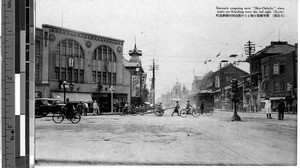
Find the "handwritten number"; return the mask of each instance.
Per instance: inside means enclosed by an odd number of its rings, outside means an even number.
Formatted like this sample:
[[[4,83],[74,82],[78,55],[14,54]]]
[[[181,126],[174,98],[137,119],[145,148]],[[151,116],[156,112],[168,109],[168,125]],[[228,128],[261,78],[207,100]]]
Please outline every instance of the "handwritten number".
[[[9,0],[7,4],[7,8],[11,8],[12,4],[11,6],[12,1],[11,3],[12,0]]]

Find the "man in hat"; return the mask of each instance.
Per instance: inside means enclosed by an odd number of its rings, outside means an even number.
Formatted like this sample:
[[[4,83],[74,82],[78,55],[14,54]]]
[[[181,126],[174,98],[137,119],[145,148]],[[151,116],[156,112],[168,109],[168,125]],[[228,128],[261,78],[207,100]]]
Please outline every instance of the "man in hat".
[[[280,101],[278,105],[278,118],[279,116],[278,120],[283,120],[284,119],[284,115],[285,105],[282,98],[281,100],[280,98]]]

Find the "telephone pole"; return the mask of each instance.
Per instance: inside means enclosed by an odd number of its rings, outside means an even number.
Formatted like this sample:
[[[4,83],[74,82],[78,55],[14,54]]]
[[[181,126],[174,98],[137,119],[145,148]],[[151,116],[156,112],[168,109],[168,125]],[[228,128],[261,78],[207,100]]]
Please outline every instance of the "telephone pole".
[[[253,89],[252,84],[253,86],[252,73],[253,69],[252,64],[252,60],[251,55],[254,54],[255,50],[255,44],[253,43],[249,40],[247,43],[247,44],[244,45],[245,49],[245,55],[248,55],[249,56],[250,70],[250,87],[251,101],[251,105],[250,109],[252,112],[252,108],[253,106],[253,111],[257,110],[256,109],[255,107],[254,109],[254,104]]]
[[[151,59],[152,63],[152,65],[149,65],[150,69],[149,67],[149,71],[152,71],[152,76],[153,74],[151,81],[152,82],[151,87],[151,92],[150,90],[152,100],[151,102],[154,106],[155,104],[155,71],[158,70],[158,65],[155,64],[155,59]]]
[[[152,84],[153,98],[153,105],[155,105],[155,62],[153,58],[153,70],[152,68],[153,73]]]

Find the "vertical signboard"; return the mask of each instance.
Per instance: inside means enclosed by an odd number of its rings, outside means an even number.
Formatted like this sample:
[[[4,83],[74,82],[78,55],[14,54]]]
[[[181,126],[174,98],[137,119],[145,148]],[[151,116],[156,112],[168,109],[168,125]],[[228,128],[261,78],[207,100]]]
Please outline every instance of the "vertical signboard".
[[[140,76],[136,75],[132,75],[132,79],[131,82],[132,80],[131,87],[131,96],[134,97],[139,97],[140,95],[140,85],[141,87],[140,83],[141,79],[140,81]]]
[[[142,85],[141,85],[143,89],[145,87],[146,83],[147,74],[143,74],[142,77]]]

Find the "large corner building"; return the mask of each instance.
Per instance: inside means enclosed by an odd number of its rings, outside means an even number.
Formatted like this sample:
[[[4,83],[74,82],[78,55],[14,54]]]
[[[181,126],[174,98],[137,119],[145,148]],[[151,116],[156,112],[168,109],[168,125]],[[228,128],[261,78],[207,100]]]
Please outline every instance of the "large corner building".
[[[123,40],[102,36],[44,24],[41,28],[36,28],[36,84],[36,97],[50,97],[59,99],[63,101],[65,97],[69,98],[71,102],[76,103],[80,101],[84,102],[86,101],[90,103],[94,100],[96,100],[100,102],[102,110],[110,110],[111,98],[111,94],[113,97],[113,103],[130,102],[130,73],[123,65]],[[112,86],[114,87],[114,91],[108,90]],[[62,87],[66,85],[66,89]]]

